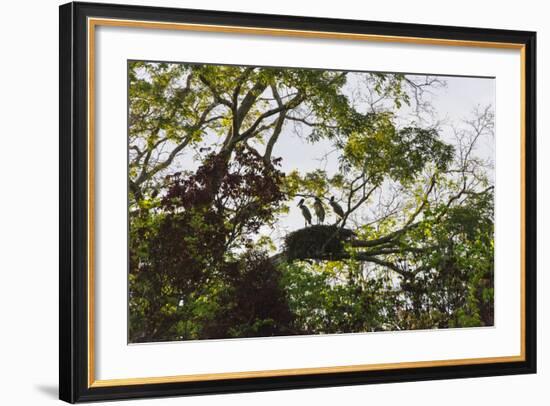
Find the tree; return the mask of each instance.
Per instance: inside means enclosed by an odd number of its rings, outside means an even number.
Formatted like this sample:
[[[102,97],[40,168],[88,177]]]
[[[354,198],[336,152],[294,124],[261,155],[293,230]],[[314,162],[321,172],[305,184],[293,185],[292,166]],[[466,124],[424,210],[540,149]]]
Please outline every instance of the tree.
[[[444,84],[438,79],[405,75],[296,69],[132,62],[129,66],[130,299],[131,339],[138,341],[444,327],[492,325],[493,249],[493,190],[490,164],[474,153],[480,139],[492,136],[492,109],[479,110],[465,128],[456,128],[454,142],[443,138],[440,126],[425,123],[430,107],[422,98],[428,88]],[[278,141],[291,133],[312,144],[330,145],[338,163],[338,171],[284,172],[280,167],[285,158],[276,156]],[[287,236],[286,248],[276,244],[261,230],[276,226],[279,217],[290,210],[289,203],[298,198],[324,207],[329,224],[295,230]],[[410,107],[414,119],[405,119],[399,115],[403,106]],[[343,208],[339,217],[329,211],[334,202]],[[279,247],[276,256],[267,252]]]

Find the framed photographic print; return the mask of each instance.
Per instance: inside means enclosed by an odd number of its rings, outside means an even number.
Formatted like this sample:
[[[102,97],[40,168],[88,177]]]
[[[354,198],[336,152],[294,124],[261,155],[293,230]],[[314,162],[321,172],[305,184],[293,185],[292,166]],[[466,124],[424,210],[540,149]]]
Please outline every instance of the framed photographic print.
[[[531,32],[69,2],[60,7],[60,396],[68,402],[314,387],[529,373],[536,372],[535,33]]]

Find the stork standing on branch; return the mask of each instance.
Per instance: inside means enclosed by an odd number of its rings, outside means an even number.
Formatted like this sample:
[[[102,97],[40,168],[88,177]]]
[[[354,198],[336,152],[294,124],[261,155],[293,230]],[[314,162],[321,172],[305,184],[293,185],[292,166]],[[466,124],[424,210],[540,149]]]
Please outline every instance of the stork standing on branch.
[[[312,217],[311,213],[307,206],[305,206],[304,201],[305,201],[303,198],[299,201],[298,206],[301,210],[303,216],[305,220],[305,226],[307,227],[308,224],[311,225]]]
[[[325,216],[325,210],[321,201],[318,197],[315,197],[315,201],[313,206],[318,222],[318,224],[322,224],[324,222]]]
[[[329,202],[333,210],[340,218],[341,219],[343,219],[345,215],[343,210],[341,206],[335,201],[335,197],[333,195],[330,199],[330,202]]]

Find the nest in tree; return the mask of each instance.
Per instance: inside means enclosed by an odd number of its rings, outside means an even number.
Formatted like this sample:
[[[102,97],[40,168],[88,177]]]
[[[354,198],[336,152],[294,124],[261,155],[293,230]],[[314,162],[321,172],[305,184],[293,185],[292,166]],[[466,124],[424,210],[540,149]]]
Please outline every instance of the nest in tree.
[[[285,238],[285,251],[287,258],[291,261],[297,259],[330,259],[339,256],[344,253],[344,243],[352,238],[354,234],[350,229],[341,229],[335,225],[314,225],[312,226],[300,229],[289,234]]]

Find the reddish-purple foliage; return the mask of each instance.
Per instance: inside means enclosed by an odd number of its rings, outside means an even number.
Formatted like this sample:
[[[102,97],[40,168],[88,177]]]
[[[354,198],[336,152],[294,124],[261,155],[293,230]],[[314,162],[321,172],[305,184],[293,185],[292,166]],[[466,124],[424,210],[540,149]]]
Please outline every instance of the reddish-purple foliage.
[[[180,173],[174,175],[169,178],[171,185],[162,202],[163,208],[167,213],[177,213],[201,210],[207,222],[209,215],[226,224],[228,233],[227,238],[234,239],[239,236],[257,232],[260,227],[271,220],[275,209],[284,200],[285,196],[281,189],[281,183],[285,174],[275,167],[281,161],[277,159],[267,163],[255,153],[243,147],[239,147],[233,152],[233,156],[223,153],[211,154],[192,176],[185,177]]]
[[[267,258],[259,254],[253,254],[251,236],[263,225],[272,220],[276,209],[285,198],[281,185],[284,174],[275,167],[280,161],[266,162],[253,151],[238,147],[230,156],[223,154],[211,154],[192,175],[176,174],[168,177],[167,192],[161,202],[158,218],[159,222],[156,232],[146,237],[137,232],[132,242],[131,267],[136,286],[141,286],[143,290],[131,293],[145,299],[148,306],[144,310],[145,329],[137,333],[140,340],[155,340],[173,330],[181,315],[164,316],[160,309],[173,297],[177,300],[199,294],[207,283],[215,279],[224,284],[234,297],[224,296],[219,298],[227,308],[231,307],[234,313],[230,319],[227,314],[216,315],[217,327],[205,322],[202,333],[203,337],[224,337],[232,334],[230,330],[241,327],[248,320],[259,320],[250,334],[275,334],[284,332],[281,326],[288,324],[290,314],[278,283],[280,275]],[[147,253],[136,255],[141,241],[146,242]],[[238,248],[239,255],[230,251],[234,248]]]
[[[273,163],[266,162],[256,154],[243,148],[239,148],[234,151],[233,156],[222,154],[213,154],[208,157],[195,173],[187,177],[180,173],[170,177],[168,190],[161,203],[161,209],[164,214],[157,233],[149,239],[149,251],[147,260],[135,265],[139,273],[143,272],[160,274],[175,285],[180,293],[192,292],[211,274],[219,273],[232,246],[249,249],[251,245],[249,236],[273,218],[274,209],[282,202],[285,196],[280,187],[284,174],[276,168]]]

